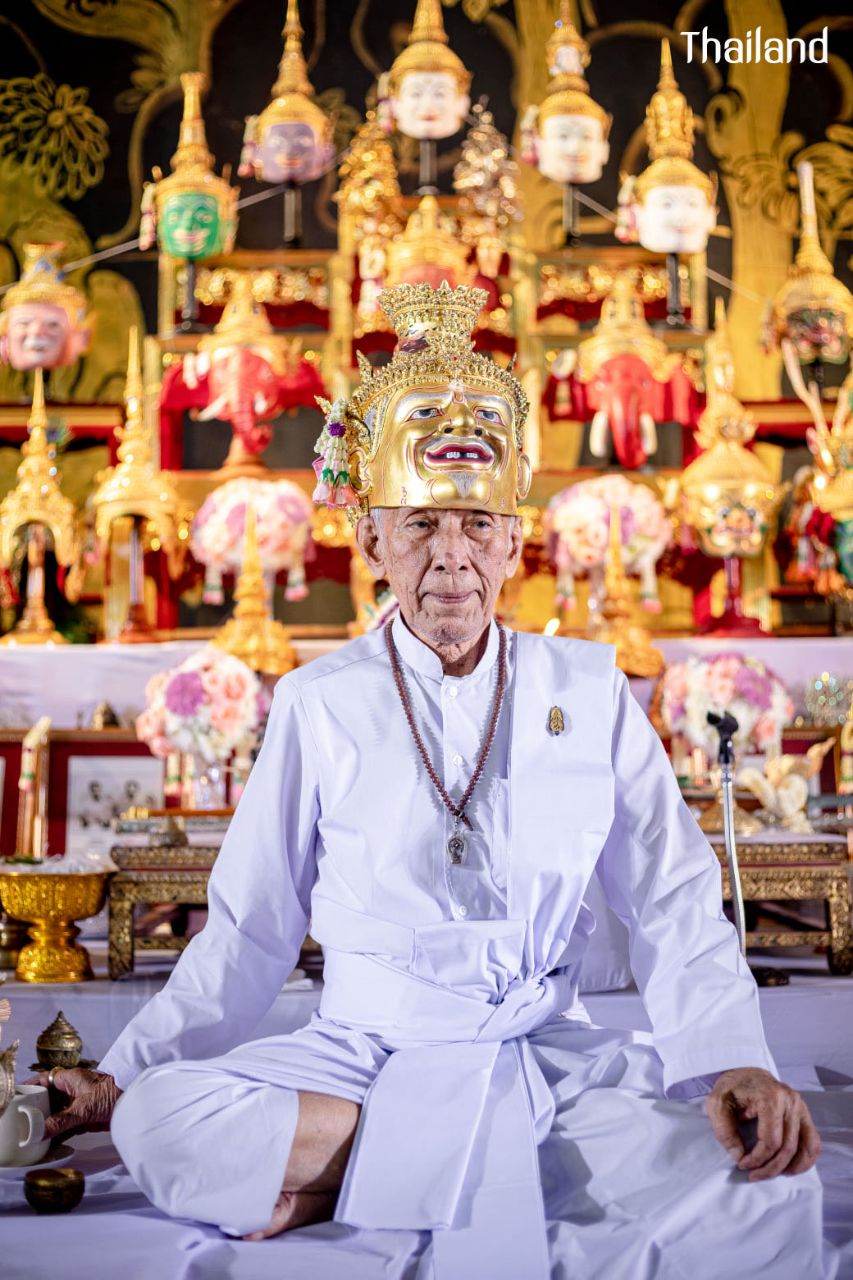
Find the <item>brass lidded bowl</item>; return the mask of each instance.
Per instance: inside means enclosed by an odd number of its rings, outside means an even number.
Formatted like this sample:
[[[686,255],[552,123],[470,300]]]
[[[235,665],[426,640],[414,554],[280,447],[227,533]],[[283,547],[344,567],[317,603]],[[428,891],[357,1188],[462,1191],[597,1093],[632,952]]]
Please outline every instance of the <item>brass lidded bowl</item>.
[[[82,1040],[79,1034],[67,1019],[61,1010],[49,1027],[42,1031],[36,1042],[37,1059],[40,1067],[44,1069],[59,1068],[73,1068],[79,1066],[82,1049]]]
[[[76,1169],[65,1167],[57,1169],[35,1169],[26,1173],[24,1180],[25,1196],[31,1207],[38,1213],[48,1214],[69,1212],[78,1206],[84,1196],[85,1182],[83,1173]]]

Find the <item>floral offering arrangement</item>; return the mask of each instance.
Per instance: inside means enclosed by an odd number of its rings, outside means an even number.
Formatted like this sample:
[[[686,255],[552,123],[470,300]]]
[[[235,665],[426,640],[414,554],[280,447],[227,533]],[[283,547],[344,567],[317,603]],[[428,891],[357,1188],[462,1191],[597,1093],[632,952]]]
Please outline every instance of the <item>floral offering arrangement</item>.
[[[700,748],[713,758],[718,748],[718,733],[707,721],[707,711],[720,713],[727,711],[737,719],[739,727],[733,739],[737,748],[773,755],[780,750],[783,727],[793,718],[794,704],[781,680],[759,660],[734,653],[722,653],[710,658],[691,657],[668,667],[662,678],[660,706],[662,721],[667,732],[673,736],[678,735],[692,747]]]
[[[242,478],[229,481],[212,491],[197,512],[191,527],[190,548],[194,556],[205,568],[205,603],[223,603],[222,578],[225,573],[237,573],[241,567],[247,508],[251,505],[255,509],[259,552],[265,576],[271,581],[280,572],[288,573],[285,597],[289,602],[306,598],[304,558],[312,513],[312,502],[298,485],[286,480],[269,481]]]
[[[176,668],[153,675],[146,687],[146,708],[136,719],[136,735],[148,745],[154,755],[162,759],[177,752],[198,756],[208,763],[225,763],[233,753],[250,749],[267,715],[270,699],[260,679],[245,663],[214,645],[206,645]]]
[[[549,502],[544,519],[549,554],[557,570],[557,606],[568,608],[575,606],[575,579],[588,575],[594,591],[601,590],[608,546],[611,512],[617,508],[621,517],[621,539],[623,563],[626,572],[641,577],[641,605],[652,612],[660,612],[655,569],[656,563],[672,539],[673,529],[662,503],[648,486],[630,481],[622,475],[613,474],[578,482],[557,493]]]

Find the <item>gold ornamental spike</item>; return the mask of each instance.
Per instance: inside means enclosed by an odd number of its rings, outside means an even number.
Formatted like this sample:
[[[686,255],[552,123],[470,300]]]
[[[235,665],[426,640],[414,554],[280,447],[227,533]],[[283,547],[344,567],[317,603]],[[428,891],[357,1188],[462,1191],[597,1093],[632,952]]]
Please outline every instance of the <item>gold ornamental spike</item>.
[[[598,119],[607,138],[613,118],[589,95],[589,86],[583,72],[590,62],[589,46],[573,24],[569,0],[562,0],[559,17],[546,45],[546,57],[550,79],[546,94],[538,110],[538,119],[540,123],[549,117],[560,115],[585,115]]]
[[[446,72],[453,76],[461,92],[467,93],[470,87],[471,74],[450,47],[443,23],[441,0],[418,0],[411,30],[406,47],[395,60],[389,72],[389,87],[393,95],[397,92],[404,76],[413,72]]]
[[[47,438],[47,416],[45,407],[43,370],[39,367],[35,370],[32,406],[28,426],[28,439],[24,442],[15,486],[8,492],[0,505],[0,563],[8,567],[12,561],[20,530],[29,525],[42,525],[52,534],[54,551],[59,564],[69,566],[74,562],[77,552],[76,512],[73,502],[61,492],[58,471]]]
[[[127,375],[125,389],[126,418],[117,455],[117,465],[107,470],[92,500],[96,515],[96,537],[104,547],[108,544],[113,523],[120,518],[135,517],[147,521],[157,536],[174,572],[179,549],[178,529],[180,503],[172,478],[155,465],[150,426],[145,421],[139,335],[134,326],[130,331]]]
[[[312,96],[314,91],[307,73],[307,67],[302,48],[302,38],[304,33],[300,20],[297,0],[288,0],[285,23],[283,28],[284,50],[279,66],[279,74],[272,91],[274,97],[292,93]]]
[[[235,607],[233,615],[214,637],[212,642],[225,651],[239,658],[259,674],[280,676],[292,670],[299,664],[287,629],[271,616],[269,599],[258,546],[255,507],[247,505],[242,564],[235,590]]]
[[[663,654],[652,645],[650,637],[645,628],[631,620],[634,610],[631,585],[624,569],[621,533],[621,508],[615,502],[610,509],[608,548],[605,562],[604,597],[601,612],[602,624],[595,634],[596,641],[614,644],[616,651],[616,663],[626,675],[649,678],[660,674],[665,664]]]
[[[669,40],[663,40],[661,47],[661,64],[658,86],[646,109],[645,124],[647,147],[653,162],[636,178],[635,189],[638,199],[642,201],[651,188],[663,185],[697,185],[705,194],[710,204],[716,198],[716,182],[692,163],[695,122],[693,113],[674,76]]]
[[[205,127],[201,109],[201,96],[206,86],[207,80],[204,72],[184,72],[180,78],[184,96],[183,115],[180,127],[178,146],[171,160],[172,174],[189,169],[212,170],[214,158],[207,145]]]

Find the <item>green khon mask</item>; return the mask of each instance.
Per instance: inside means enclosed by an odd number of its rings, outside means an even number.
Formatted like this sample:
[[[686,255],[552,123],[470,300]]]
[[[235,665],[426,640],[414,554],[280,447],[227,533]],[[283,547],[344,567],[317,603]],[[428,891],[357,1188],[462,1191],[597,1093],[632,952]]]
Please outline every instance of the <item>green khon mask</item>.
[[[217,200],[210,194],[186,192],[169,196],[165,199],[158,221],[158,235],[161,249],[174,257],[195,260],[211,256],[221,251],[226,238]]]

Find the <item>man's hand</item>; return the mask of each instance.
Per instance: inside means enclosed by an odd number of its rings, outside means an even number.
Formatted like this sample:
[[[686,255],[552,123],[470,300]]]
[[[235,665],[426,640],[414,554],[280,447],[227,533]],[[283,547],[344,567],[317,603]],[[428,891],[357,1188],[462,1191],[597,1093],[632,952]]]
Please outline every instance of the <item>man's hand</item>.
[[[55,1088],[69,1096],[70,1102],[64,1109],[50,1116],[45,1123],[45,1135],[52,1140],[62,1135],[68,1136],[91,1131],[101,1131],[109,1129],[113,1109],[121,1093],[112,1076],[95,1070],[75,1068],[54,1070],[52,1083]],[[26,1082],[49,1087],[48,1072],[41,1072]]]
[[[706,1107],[715,1136],[729,1152],[740,1170],[749,1171],[749,1181],[767,1180],[783,1173],[789,1176],[805,1172],[813,1167],[821,1151],[821,1141],[806,1105],[799,1093],[778,1081],[765,1070],[757,1068],[741,1068],[725,1071],[720,1075],[707,1099]],[[757,1122],[757,1141],[748,1152],[738,1127],[749,1121]]]

